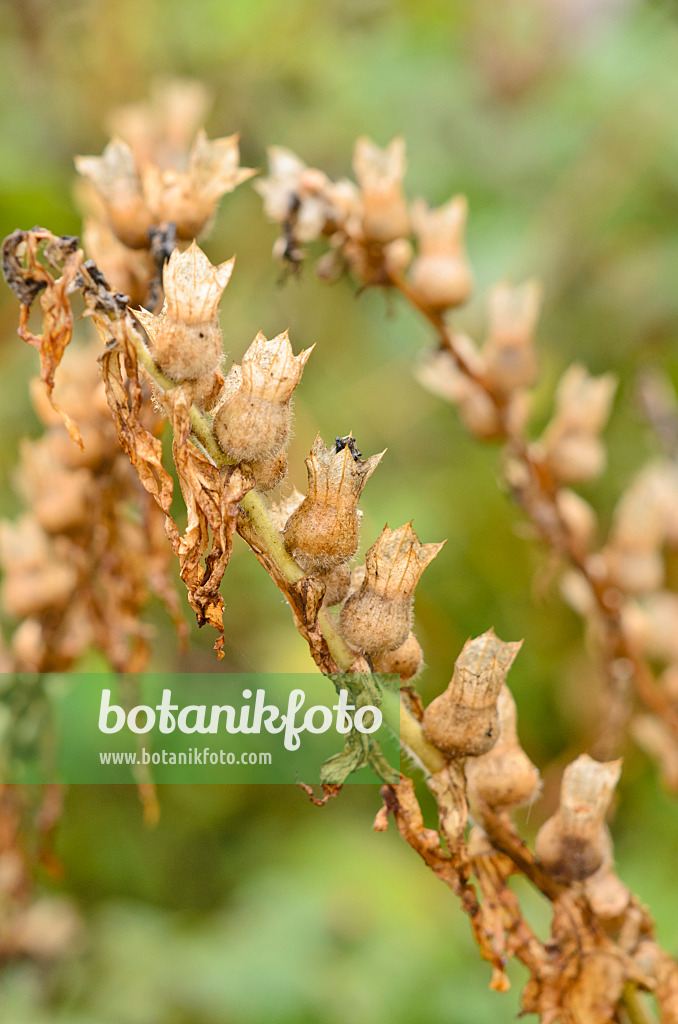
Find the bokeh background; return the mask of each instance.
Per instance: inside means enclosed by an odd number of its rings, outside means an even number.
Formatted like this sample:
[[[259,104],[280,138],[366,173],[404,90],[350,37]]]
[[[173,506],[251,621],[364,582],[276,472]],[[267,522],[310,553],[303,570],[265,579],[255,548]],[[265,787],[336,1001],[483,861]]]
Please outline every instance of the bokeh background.
[[[115,0],[4,0],[0,5],[0,234],[39,223],[58,233],[79,233],[80,220],[73,196],[73,154],[102,152],[107,112],[117,104],[143,99],[158,75],[199,77],[214,91],[209,136],[241,131],[243,164],[264,168],[267,144],[283,144],[336,178],[349,172],[354,138],[366,133],[382,145],[399,132],[408,140],[408,192],[438,204],[461,190],[470,200],[469,250],[477,278],[476,295],[456,322],[482,338],[486,290],[497,279],[541,278],[546,306],[539,331],[542,374],[534,409],[535,430],[548,418],[553,387],[564,367],[580,359],[595,373],[613,369],[621,384],[609,430],[609,466],[603,478],[584,490],[606,523],[623,484],[657,447],[636,401],[638,373],[651,365],[678,376],[678,9],[675,4],[610,0],[493,0],[467,4],[438,0]],[[380,803],[376,787],[355,786],[320,810],[297,790],[279,787],[172,788],[161,792],[162,817],[156,829],[145,828],[135,791],[74,787],[68,795],[56,846],[64,879],[40,878],[42,888],[73,900],[86,925],[71,954],[58,965],[14,964],[3,973],[0,1018],[12,1024],[232,1024],[440,1021],[468,1024],[515,1019],[523,973],[513,966],[511,994],[489,993],[489,970],[479,959],[459,907],[393,831],[374,836],[370,823]],[[546,559],[498,484],[497,451],[467,438],[452,409],[422,390],[411,375],[419,352],[432,341],[415,315],[378,292],[356,295],[352,283],[321,284],[310,260],[300,277],[283,283],[269,253],[277,231],[262,216],[260,198],[246,184],[225,199],[205,248],[215,262],[238,252],[237,268],[221,308],[226,347],[237,360],[260,327],[269,336],[289,326],[295,350],[318,342],[297,398],[290,478],[303,490],[305,456],[318,429],[326,439],[353,430],[364,453],[390,449],[364,494],[363,551],[387,521],[394,527],[412,518],[423,541],[449,540],[418,588],[416,626],[429,665],[420,682],[426,699],[442,690],[463,641],[493,625],[503,639],[526,638],[511,678],[524,747],[545,773],[545,797],[523,820],[529,835],[553,808],[562,764],[585,749],[597,721],[596,671],[580,620],[561,602]],[[664,945],[678,948],[678,831],[675,808],[643,754],[628,748],[614,830],[620,875],[653,908]],[[237,545],[225,579],[227,671],[308,671],[308,655],[276,590],[243,545]],[[17,306],[7,289],[0,291],[0,514],[14,516],[20,507],[9,483],[20,437],[39,433],[26,386],[36,369],[36,356],[15,337]],[[215,671],[210,638],[193,630],[190,653],[180,657],[163,611],[156,608],[154,669]],[[525,890],[526,908],[533,921],[547,923],[547,907]]]

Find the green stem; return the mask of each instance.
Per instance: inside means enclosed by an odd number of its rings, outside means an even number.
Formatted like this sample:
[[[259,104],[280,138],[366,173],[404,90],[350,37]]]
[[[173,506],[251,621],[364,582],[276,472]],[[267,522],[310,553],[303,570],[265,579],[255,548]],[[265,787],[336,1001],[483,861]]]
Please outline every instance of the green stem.
[[[632,1024],[656,1024],[655,1018],[644,1001],[638,989],[632,982],[628,982],[625,987],[623,992],[621,1001]]]
[[[424,736],[421,725],[403,704],[398,695],[391,690],[383,689],[381,708],[384,720],[389,727],[400,739],[401,744],[409,754],[415,758],[429,774],[434,774],[442,770],[447,763],[440,751],[429,743]]]
[[[280,572],[289,583],[294,584],[303,578],[305,574],[294,560],[285,547],[281,534],[272,523],[260,495],[253,490],[247,493],[241,502],[241,506],[248,516],[258,535],[264,543],[266,550]]]

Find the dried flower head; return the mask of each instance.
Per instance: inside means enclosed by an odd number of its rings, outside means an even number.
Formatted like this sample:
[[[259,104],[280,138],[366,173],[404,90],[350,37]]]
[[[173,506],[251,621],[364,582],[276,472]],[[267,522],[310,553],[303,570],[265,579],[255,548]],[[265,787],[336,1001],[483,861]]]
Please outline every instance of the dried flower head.
[[[141,172],[144,195],[154,224],[170,221],[176,224],[177,235],[186,240],[196,238],[208,227],[215,213],[219,199],[257,172],[240,166],[238,134],[210,141],[201,129],[189,154],[187,171],[160,167],[152,163],[145,166]]]
[[[477,756],[485,753],[493,747],[499,737],[499,720],[497,701],[509,670],[523,642],[503,642],[496,636],[492,628],[485,633],[467,641],[456,661],[452,679],[446,690],[427,707],[424,717],[424,730],[427,740],[451,757]]]
[[[472,807],[475,800],[479,800],[494,808],[503,810],[523,805],[533,799],[540,789],[539,771],[526,755],[519,742],[516,725],[517,713],[514,699],[508,688],[503,684],[497,702],[499,721],[499,736],[494,746],[486,753],[468,760],[465,767],[469,796]]]
[[[318,434],[306,462],[308,477],[308,495],[288,520],[284,532],[286,546],[300,566],[308,572],[324,572],[351,559],[357,550],[359,534],[359,520],[358,503],[364,486],[383,456],[383,452],[363,460],[356,448],[352,437],[338,439],[329,449]]]
[[[589,877],[601,867],[609,841],[605,823],[605,817],[615,788],[621,773],[621,759],[609,762],[598,762],[586,755],[580,755],[564,772],[562,783],[559,809],[541,828],[535,840],[535,851],[545,869],[555,878],[565,882],[580,881]]]
[[[533,385],[537,375],[537,364],[534,346],[534,334],[541,303],[542,289],[536,281],[529,281],[518,287],[512,287],[505,283],[496,285],[491,291],[489,299],[490,315],[490,327],[489,336],[483,347],[486,380],[496,392],[506,394]]]
[[[599,435],[608,419],[616,387],[616,379],[610,374],[605,374],[597,378],[591,377],[583,366],[576,364],[567,369],[559,384],[556,395],[556,414],[547,427],[538,450],[543,451],[545,462],[557,480],[565,483],[590,480],[600,474],[605,466],[606,456],[605,449]]]
[[[232,273],[234,258],[216,266],[212,265],[205,253],[194,243],[184,252],[175,249],[163,271],[163,285],[165,293],[165,303],[159,317],[143,309],[133,311],[151,340],[154,357],[162,372],[176,382],[197,380],[215,372],[219,367],[223,354],[223,342],[217,316],[219,302]]]
[[[114,138],[106,147],[101,157],[77,156],[75,162],[78,172],[92,183],[103,200],[108,218],[117,237],[130,248],[142,248],[148,245],[148,233],[153,221],[145,199],[136,163],[131,148],[120,139]]]
[[[291,397],[302,376],[304,367],[314,347],[294,356],[287,331],[269,340],[260,332],[245,353],[238,372],[239,386],[235,387],[235,379],[229,383],[224,401],[219,404],[214,421],[215,436],[224,451],[236,461],[270,460],[275,458],[284,450],[289,437],[291,421]]]
[[[199,131],[189,152],[184,151],[187,144],[186,130],[189,126],[195,131],[196,102],[189,102],[184,123],[176,122],[175,131],[164,136],[153,131],[145,144],[140,139],[139,125],[124,119],[125,129],[133,140],[134,149],[120,138],[115,137],[100,157],[76,157],[76,166],[79,172],[92,183],[103,201],[105,211],[112,228],[122,243],[132,248],[144,248],[150,245],[149,230],[152,226],[172,222],[180,239],[194,239],[210,225],[221,197],[252,176],[256,171],[240,166],[238,134],[209,141],[203,130]],[[144,113],[141,118],[142,123],[148,119]]]
[[[384,148],[379,147],[367,137],[361,137],[356,142],[353,159],[354,172],[361,191],[362,207],[362,229],[366,238],[381,244],[385,244],[409,234],[410,220],[402,185],[407,165],[405,143],[403,137],[396,137]]]
[[[410,523],[392,531],[386,525],[375,543],[366,554],[365,577],[359,590],[348,598],[340,612],[339,627],[343,637],[352,648],[372,656],[394,650],[404,644],[410,632],[412,622],[414,590],[425,568],[437,555],[445,544],[421,544]]]
[[[412,266],[410,280],[416,295],[425,306],[440,311],[458,306],[468,299],[473,285],[472,272],[465,253],[464,236],[468,210],[466,197],[458,195],[437,209],[432,209],[422,200],[416,200],[411,207],[412,224],[418,243],[418,254]]]

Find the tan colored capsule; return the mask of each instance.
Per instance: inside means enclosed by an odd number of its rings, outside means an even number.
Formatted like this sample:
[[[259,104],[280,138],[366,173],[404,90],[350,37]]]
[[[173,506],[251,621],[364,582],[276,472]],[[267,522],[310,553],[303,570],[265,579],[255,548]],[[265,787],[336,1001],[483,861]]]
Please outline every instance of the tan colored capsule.
[[[274,459],[285,447],[289,437],[291,422],[291,396],[301,377],[312,348],[302,351],[298,356],[294,356],[287,332],[269,340],[260,332],[243,357],[239,372],[240,383],[238,387],[232,385],[226,388],[224,399],[219,405],[214,418],[214,433],[222,449],[236,461],[257,461]]]
[[[546,871],[559,881],[570,882],[583,880],[594,874],[602,865],[608,848],[609,840],[605,823],[605,817],[621,772],[621,759],[609,762],[599,762],[586,755],[581,755],[565,769],[561,786],[560,806],[554,815],[545,822],[535,839],[535,851]]]
[[[154,358],[162,371],[175,382],[198,380],[218,371],[223,355],[223,340],[217,316],[219,302],[232,273],[235,258],[216,266],[212,265],[205,253],[194,242],[184,253],[174,250],[163,271],[164,305],[160,315],[156,316],[143,308],[131,311],[144,328],[151,341]]]
[[[421,544],[410,522],[396,530],[390,530],[386,525],[378,539],[366,554],[365,577],[359,590],[348,598],[339,615],[339,629],[349,646],[371,656],[394,650],[404,644],[410,632],[412,623],[414,590],[425,568],[441,550],[443,544]]]
[[[467,641],[455,663],[454,673],[448,688],[427,707],[424,717],[424,732],[428,741],[452,757],[475,756],[485,753],[493,747],[499,735],[498,697],[509,670],[523,642],[503,642],[490,630],[478,637]]]
[[[308,495],[287,522],[284,533],[286,547],[301,567],[308,572],[325,572],[353,557],[358,547],[360,518],[358,504],[364,486],[383,456],[384,451],[365,460],[354,453],[355,444],[351,436],[341,445],[336,444],[328,448],[318,434],[306,462],[308,477]]]
[[[440,311],[458,306],[467,300],[473,287],[473,275],[465,253],[464,236],[469,204],[464,196],[458,195],[437,209],[432,209],[422,200],[416,200],[411,207],[412,224],[418,241],[418,254],[411,268],[410,282],[419,299],[429,308]]]
[[[394,650],[380,653],[373,658],[373,668],[375,672],[384,673],[394,673],[399,675],[401,682],[406,682],[412,679],[421,669],[423,662],[423,652],[415,634],[411,631],[405,642]]]
[[[503,684],[497,702],[499,721],[499,735],[496,743],[486,754],[468,759],[465,766],[470,801],[479,800],[494,808],[503,810],[523,805],[533,799],[540,789],[539,771],[526,755],[519,742],[516,725],[517,716],[515,702],[507,686]]]

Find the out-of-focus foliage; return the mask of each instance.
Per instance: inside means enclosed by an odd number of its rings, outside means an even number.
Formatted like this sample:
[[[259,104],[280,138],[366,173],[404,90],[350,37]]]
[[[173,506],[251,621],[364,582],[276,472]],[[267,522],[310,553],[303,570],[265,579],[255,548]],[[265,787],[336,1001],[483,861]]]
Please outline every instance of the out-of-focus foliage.
[[[678,376],[678,77],[678,22],[673,5],[603,0],[453,4],[437,0],[236,1],[184,0],[52,3],[47,0],[5,0],[0,38],[0,233],[41,223],[58,233],[80,231],[73,195],[73,154],[100,152],[107,138],[106,112],[115,105],[143,98],[158,75],[187,75],[205,80],[215,95],[210,135],[241,131],[242,163],[263,168],[267,143],[283,144],[336,178],[348,172],[354,138],[367,133],[383,144],[401,132],[409,152],[408,192],[438,204],[457,191],[470,197],[469,250],[477,280],[476,297],[455,321],[477,337],[483,336],[485,291],[494,280],[539,275],[545,286],[545,312],[538,332],[542,379],[535,425],[547,419],[554,381],[573,360],[620,375],[621,387],[609,430],[609,471],[585,493],[606,516],[620,490],[656,443],[634,400],[638,370],[655,364]],[[78,901],[90,926],[84,945],[47,980],[35,967],[16,966],[5,976],[4,1013],[11,1022],[92,1024],[340,1021],[454,1020],[457,1024],[514,1019],[518,997],[488,993],[489,971],[479,961],[459,909],[394,834],[370,834],[378,793],[358,787],[321,811],[306,804],[300,792],[250,789],[164,791],[160,826],[144,831],[135,792],[71,791],[58,842],[66,874],[60,886]],[[585,748],[598,707],[580,624],[550,586],[544,554],[526,540],[522,519],[496,485],[496,452],[468,438],[452,410],[418,387],[411,373],[418,351],[432,340],[413,314],[372,291],[356,297],[346,281],[330,287],[315,280],[310,264],[282,287],[270,251],[277,230],[263,220],[260,198],[246,185],[225,199],[205,248],[215,262],[239,256],[220,316],[228,349],[238,360],[258,328],[270,337],[289,327],[295,352],[318,342],[296,399],[290,478],[304,488],[304,458],[318,430],[325,439],[353,431],[364,454],[389,449],[365,496],[361,551],[372,544],[385,522],[394,527],[412,518],[422,540],[449,540],[417,589],[416,625],[428,665],[420,686],[428,700],[444,687],[463,641],[493,625],[501,638],[526,640],[511,676],[524,747],[546,772],[544,801],[531,811],[530,828],[553,810],[559,766]],[[620,875],[653,909],[664,946],[678,946],[675,812],[644,757],[628,749],[614,830]],[[244,546],[236,544],[224,583],[227,670],[308,670],[308,656],[277,593]],[[37,362],[15,335],[17,304],[5,289],[0,296],[0,474],[8,481],[20,436],[38,434],[26,387]],[[155,668],[215,669],[210,638],[193,631],[191,653],[180,659],[158,607]],[[0,512],[13,514],[17,503],[7,485],[0,491]],[[541,563],[543,587],[532,583]],[[535,919],[546,911],[534,897]]]

